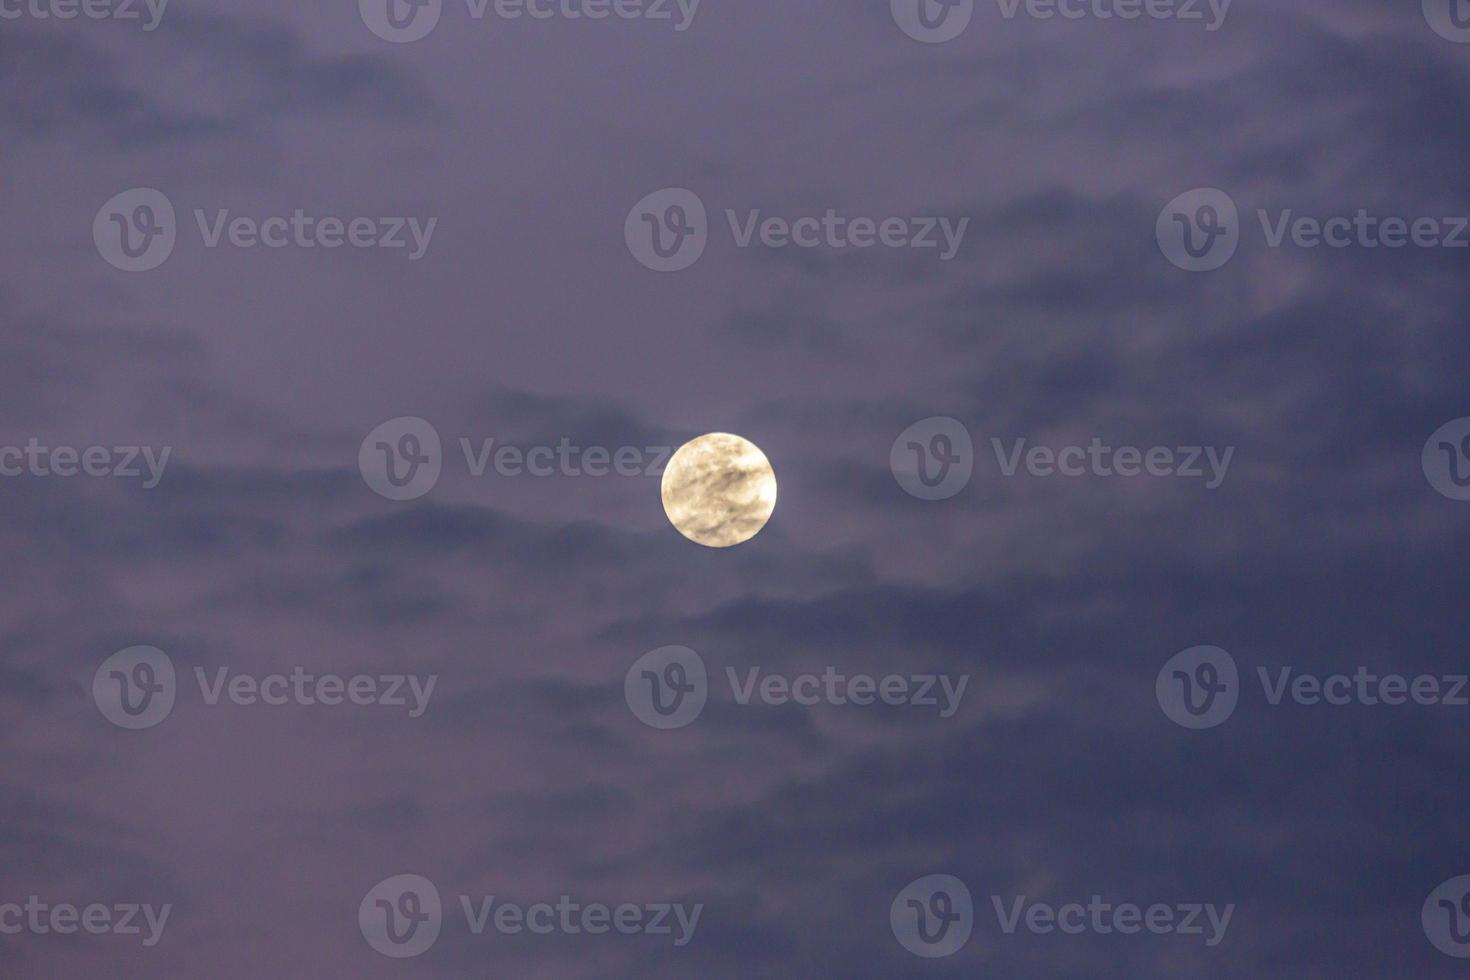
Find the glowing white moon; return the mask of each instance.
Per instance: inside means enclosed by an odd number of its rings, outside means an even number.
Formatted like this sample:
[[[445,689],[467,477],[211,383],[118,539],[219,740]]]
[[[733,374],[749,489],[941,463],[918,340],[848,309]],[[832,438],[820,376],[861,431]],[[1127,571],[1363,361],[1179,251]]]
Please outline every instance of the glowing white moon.
[[[738,436],[725,433],[711,433],[696,438],[683,445],[671,458],[662,477],[661,492],[664,509],[673,526],[688,539],[705,546],[723,549],[751,539],[764,527],[775,509],[778,482],[767,458],[757,446]]]

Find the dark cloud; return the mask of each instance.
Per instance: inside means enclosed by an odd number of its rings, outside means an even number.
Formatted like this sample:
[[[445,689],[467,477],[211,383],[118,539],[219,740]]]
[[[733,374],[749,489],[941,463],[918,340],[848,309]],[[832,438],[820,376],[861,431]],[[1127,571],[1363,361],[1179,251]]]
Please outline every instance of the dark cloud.
[[[151,32],[134,48],[150,55],[144,65],[115,43],[118,36],[93,30],[60,30],[8,25],[5,63],[0,65],[0,79],[17,94],[0,113],[0,125],[19,138],[68,144],[78,139],[105,142],[112,152],[183,146],[210,140],[237,140],[285,118],[301,115],[406,121],[430,116],[436,107],[427,89],[413,74],[381,55],[315,56],[307,52],[299,36],[288,27],[241,18],[175,9],[166,12],[168,29]]]

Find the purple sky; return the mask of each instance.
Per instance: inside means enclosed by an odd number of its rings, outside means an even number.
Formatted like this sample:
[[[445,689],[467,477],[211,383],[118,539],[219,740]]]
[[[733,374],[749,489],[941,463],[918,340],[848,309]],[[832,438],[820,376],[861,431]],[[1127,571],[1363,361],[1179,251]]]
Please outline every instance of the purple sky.
[[[155,30],[116,20],[0,20],[0,463],[4,447],[170,447],[162,479],[0,476],[0,537],[12,555],[0,592],[0,924],[6,903],[171,905],[162,938],[0,931],[0,974],[7,978],[896,977],[1462,977],[1465,961],[1436,950],[1420,920],[1427,895],[1470,868],[1468,706],[1269,703],[1256,672],[1467,674],[1470,504],[1434,492],[1420,463],[1430,433],[1470,411],[1470,249],[1271,246],[1259,216],[1470,216],[1470,47],[1441,36],[1411,0],[1235,0],[1218,30],[1175,19],[1040,19],[980,0],[963,35],[934,45],[906,37],[885,0],[703,0],[686,31],[673,20],[478,19],[450,0],[429,37],[400,45],[375,37],[353,1],[172,0]],[[762,447],[781,481],[775,516],[756,539],[730,550],[701,549],[669,527],[654,475],[473,476],[459,443],[658,448],[710,431],[737,432]],[[531,905],[565,895],[580,903],[703,905],[687,946],[661,935],[472,934],[458,898]],[[1235,906],[1225,937],[1004,932],[991,899],[1060,905],[1097,896],[1113,903]],[[428,250],[206,247],[194,214],[265,217],[435,218]],[[1062,446],[1235,447],[1223,485],[1179,477],[1004,475],[992,443]],[[438,677],[425,712],[380,705],[206,703],[194,669],[260,678],[300,667],[312,674]],[[725,672],[793,675],[968,676],[952,717],[919,705],[737,704]],[[726,217],[968,218],[958,249],[739,246]],[[1166,660],[1198,644],[1225,648],[1240,666],[1240,707],[1219,727],[1187,731],[1162,711],[1154,684]],[[1221,269],[1191,274],[1170,264],[1154,234],[1162,207],[1191,188],[1222,188],[1239,208],[1239,250]],[[431,879],[446,906],[438,942],[411,959],[379,955],[359,928],[358,906],[378,882],[403,873]],[[889,907],[907,884],[932,873],[958,876],[974,896],[974,934],[953,956],[918,958],[894,936]],[[163,649],[177,670],[177,704],[157,726],[130,732],[108,722],[92,694],[102,661],[135,644]],[[710,670],[709,704],[688,728],[644,726],[623,696],[635,660],[669,644],[695,649]],[[443,441],[442,477],[426,495],[396,502],[372,492],[357,462],[366,435],[400,416],[427,419]],[[706,251],[683,272],[650,272],[623,240],[630,208],[664,187],[692,190],[708,210]],[[975,442],[971,482],[941,502],[905,494],[889,465],[898,434],[932,415],[960,419]],[[157,269],[121,272],[98,254],[93,218],[119,192],[157,188],[176,209],[177,243]]]

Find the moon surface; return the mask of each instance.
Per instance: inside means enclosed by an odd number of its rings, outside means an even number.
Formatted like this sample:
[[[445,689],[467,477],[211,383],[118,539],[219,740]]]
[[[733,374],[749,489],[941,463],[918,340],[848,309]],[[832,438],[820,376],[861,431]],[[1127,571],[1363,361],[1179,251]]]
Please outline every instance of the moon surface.
[[[724,433],[707,433],[684,444],[671,458],[662,477],[661,492],[664,509],[671,523],[685,537],[706,547],[725,548],[747,541],[761,531],[774,511],[777,497],[777,480],[768,459],[758,447],[740,436]]]

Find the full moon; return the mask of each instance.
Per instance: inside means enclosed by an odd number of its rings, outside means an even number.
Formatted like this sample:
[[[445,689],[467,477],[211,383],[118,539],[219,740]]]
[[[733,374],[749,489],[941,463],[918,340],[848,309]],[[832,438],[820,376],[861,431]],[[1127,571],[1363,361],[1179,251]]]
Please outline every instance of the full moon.
[[[742,437],[726,433],[710,433],[687,442],[671,458],[662,477],[661,492],[664,509],[672,525],[687,538],[706,547],[723,548],[742,543],[757,535],[772,515],[777,499],[777,480],[768,459],[757,446]]]

